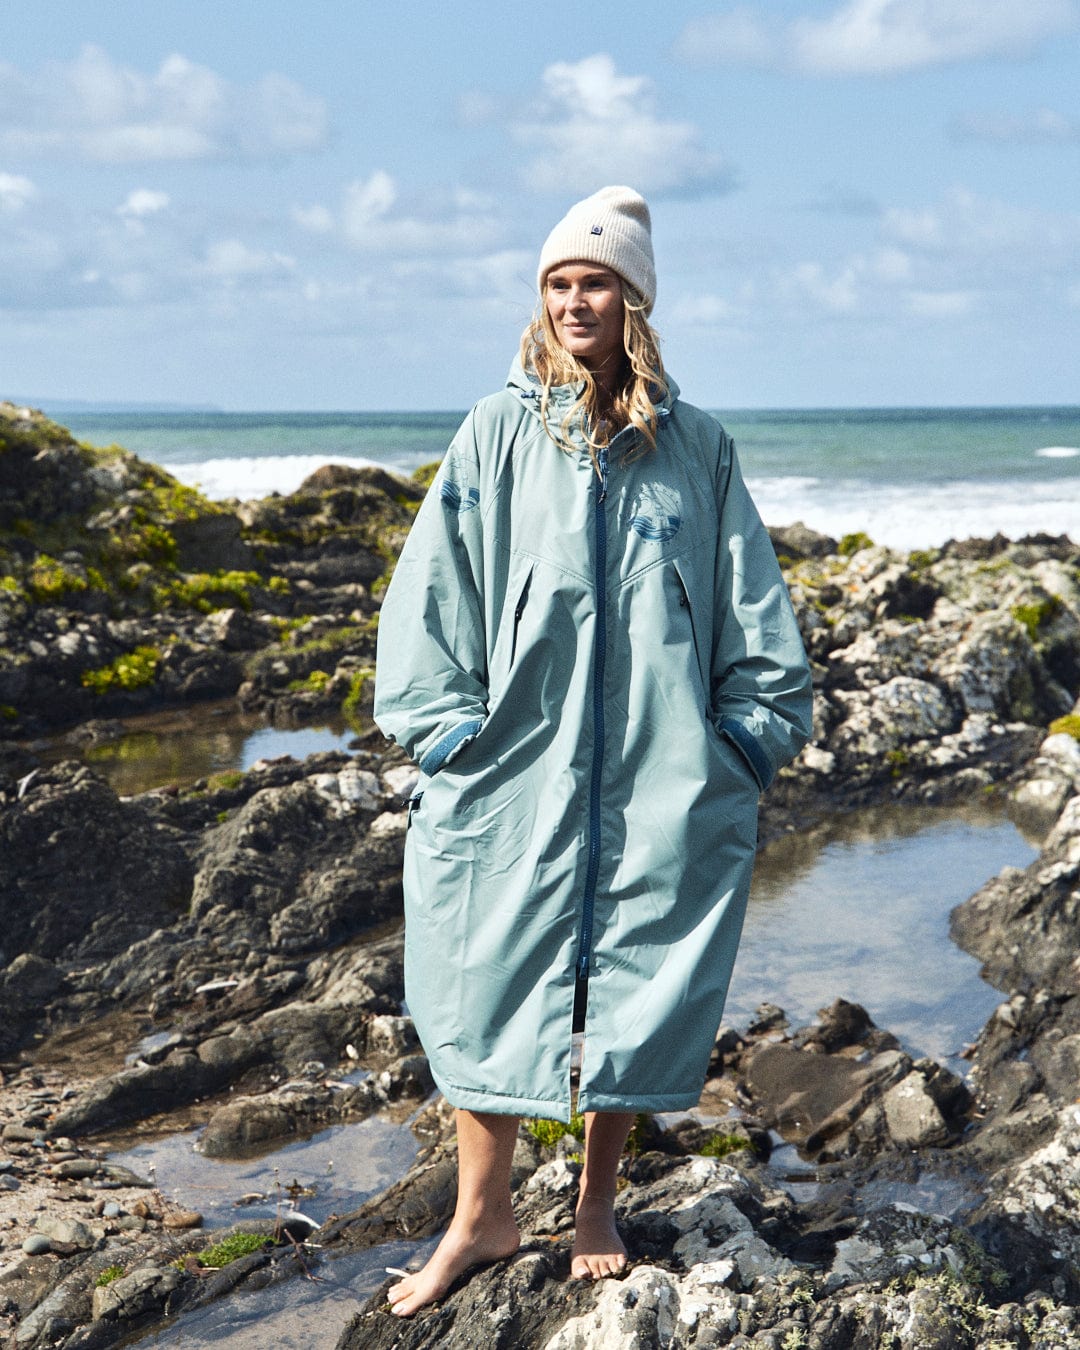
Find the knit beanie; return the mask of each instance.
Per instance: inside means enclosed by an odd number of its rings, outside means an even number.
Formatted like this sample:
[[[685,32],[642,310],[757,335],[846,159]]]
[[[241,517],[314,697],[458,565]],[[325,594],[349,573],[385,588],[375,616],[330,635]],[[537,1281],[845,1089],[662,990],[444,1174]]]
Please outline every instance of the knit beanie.
[[[651,311],[656,295],[656,280],[651,235],[651,217],[647,201],[632,189],[624,186],[607,186],[572,206],[548,236],[541,251],[538,274],[538,288],[542,295],[548,272],[559,265],[577,261],[594,262],[614,270],[642,294],[646,303],[646,315]]]

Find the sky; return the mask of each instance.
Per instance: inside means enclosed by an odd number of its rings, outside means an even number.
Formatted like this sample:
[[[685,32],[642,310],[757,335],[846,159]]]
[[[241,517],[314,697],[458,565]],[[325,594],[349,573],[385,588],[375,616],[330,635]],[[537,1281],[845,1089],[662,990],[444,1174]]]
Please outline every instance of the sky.
[[[655,323],[667,366],[689,400],[711,408],[1067,404],[1080,403],[1080,0],[761,0],[523,6],[391,0],[5,0],[0,7],[0,398],[212,405],[229,410],[463,409],[501,385],[536,300],[535,263],[545,235],[573,202],[606,184],[628,183],[650,200],[658,276]]]

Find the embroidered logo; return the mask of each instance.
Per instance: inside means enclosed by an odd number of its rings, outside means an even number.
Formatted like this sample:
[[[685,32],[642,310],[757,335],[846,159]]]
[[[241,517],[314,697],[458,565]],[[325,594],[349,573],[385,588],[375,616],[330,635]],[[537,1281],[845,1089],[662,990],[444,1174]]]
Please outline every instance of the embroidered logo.
[[[666,543],[675,537],[682,525],[681,511],[682,507],[681,499],[677,491],[661,483],[653,482],[642,486],[628,524],[641,537],[649,542]]]
[[[603,231],[603,227],[600,225],[593,225],[591,228],[590,233],[597,236],[601,235]]]
[[[480,495],[478,489],[474,487],[468,488],[464,498],[457,483],[448,478],[443,481],[440,494],[443,505],[448,511],[460,514],[464,514],[478,507],[480,503]]]

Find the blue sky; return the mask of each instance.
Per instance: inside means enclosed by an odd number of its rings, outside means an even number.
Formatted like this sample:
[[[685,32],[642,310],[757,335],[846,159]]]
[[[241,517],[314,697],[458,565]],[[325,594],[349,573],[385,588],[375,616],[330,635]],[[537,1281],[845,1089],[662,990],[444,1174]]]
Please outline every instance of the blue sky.
[[[0,396],[212,404],[231,409],[463,408],[501,383],[535,299],[535,260],[544,236],[570,203],[605,183],[626,182],[644,192],[652,207],[660,293],[654,314],[669,368],[688,398],[710,407],[1076,403],[1080,306],[1080,0],[750,0],[744,4],[501,5],[358,0],[153,0],[5,0],[0,26]]]

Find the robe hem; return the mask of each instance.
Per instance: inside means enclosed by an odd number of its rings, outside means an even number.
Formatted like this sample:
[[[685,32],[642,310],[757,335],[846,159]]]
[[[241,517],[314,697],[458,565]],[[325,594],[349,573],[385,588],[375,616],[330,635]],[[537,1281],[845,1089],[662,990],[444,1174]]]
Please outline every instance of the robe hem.
[[[511,1095],[489,1090],[461,1086],[448,1081],[432,1067],[432,1076],[438,1089],[453,1107],[485,1113],[526,1116],[557,1120],[569,1124],[571,1117],[569,1098],[552,1100]]]

